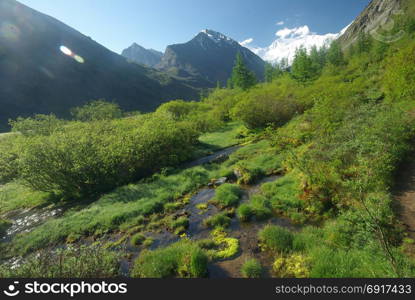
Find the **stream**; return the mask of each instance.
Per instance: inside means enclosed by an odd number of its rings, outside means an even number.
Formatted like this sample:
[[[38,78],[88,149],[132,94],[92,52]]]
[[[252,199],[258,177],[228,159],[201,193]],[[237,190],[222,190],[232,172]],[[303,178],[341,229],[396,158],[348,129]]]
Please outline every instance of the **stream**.
[[[272,224],[296,230],[296,229],[287,219],[281,218],[275,216],[269,220],[264,222],[259,222],[241,223],[235,215],[232,219],[231,225],[228,230],[230,237],[238,238],[240,245],[240,251],[236,256],[231,259],[210,263],[208,269],[210,278],[234,278],[241,277],[240,272],[240,268],[247,258],[255,258],[259,260],[263,266],[271,266],[273,257],[268,257],[266,253],[260,251],[258,247],[257,235],[259,230],[268,224]],[[193,195],[183,211],[189,218],[189,225],[186,234],[191,240],[197,240],[209,238],[211,230],[203,225],[204,220],[216,214],[220,211],[217,207],[209,202],[215,195],[215,188],[211,187],[206,187],[201,189],[194,195]],[[5,235],[3,241],[10,241],[16,234],[27,232],[40,225],[48,219],[59,217],[63,214],[63,209],[39,208],[31,208],[33,209],[18,210],[8,213],[6,218],[12,222]],[[121,274],[124,276],[129,276],[133,261],[139,254],[143,247],[132,247],[127,239],[119,250],[125,253],[121,261]],[[189,168],[208,163],[218,162],[222,162],[228,159],[229,155],[241,148],[240,146],[234,146],[217,152],[213,154],[185,164],[183,168]],[[158,232],[148,232],[143,234],[153,239],[153,244],[148,248],[151,250],[168,246],[180,240],[178,236],[166,230]],[[241,203],[249,201],[252,195],[259,193],[261,185],[265,183],[277,180],[281,176],[270,176],[264,178],[255,184],[242,186],[243,192]],[[109,239],[115,241],[123,236],[114,233]],[[207,209],[202,210],[198,208],[198,204],[207,204]],[[269,275],[269,270],[266,270],[265,276]],[[224,178],[223,184],[228,179]]]

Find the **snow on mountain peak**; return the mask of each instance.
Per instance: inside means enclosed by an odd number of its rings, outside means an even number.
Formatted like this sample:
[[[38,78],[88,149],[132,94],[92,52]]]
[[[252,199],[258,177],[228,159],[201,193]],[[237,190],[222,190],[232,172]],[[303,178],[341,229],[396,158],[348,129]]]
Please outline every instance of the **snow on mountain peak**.
[[[263,59],[272,63],[278,62],[284,59],[288,59],[289,64],[291,64],[294,58],[297,48],[303,47],[309,50],[314,46],[318,48],[325,46],[327,46],[346,31],[347,27],[343,29],[340,33],[328,33],[322,35],[312,32],[308,26],[304,25],[299,27],[289,28],[283,28],[275,33],[276,38],[270,46],[266,47],[256,47],[252,46],[253,39],[248,39],[240,44],[248,48]]]
[[[212,30],[206,29],[202,30],[201,33],[203,33],[206,35],[215,42],[218,43],[224,41],[228,42],[229,43],[236,43],[235,41],[230,38],[226,36],[221,33]]]

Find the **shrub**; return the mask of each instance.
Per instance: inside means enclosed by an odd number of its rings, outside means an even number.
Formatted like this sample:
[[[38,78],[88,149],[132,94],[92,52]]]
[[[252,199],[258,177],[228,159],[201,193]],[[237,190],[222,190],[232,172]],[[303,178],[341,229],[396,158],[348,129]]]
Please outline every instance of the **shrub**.
[[[207,257],[201,249],[195,244],[187,240],[183,240],[164,248],[151,251],[149,250],[144,250],[136,260],[131,273],[132,277],[151,278],[184,277],[194,277],[192,278],[203,277],[206,275],[207,267]]]
[[[108,120],[116,119],[122,117],[122,112],[118,104],[105,101],[103,98],[99,100],[91,101],[91,102],[81,107],[72,108],[71,113],[74,119],[85,122],[89,121]]]
[[[228,228],[231,223],[231,218],[225,213],[219,213],[204,220],[204,224],[206,227],[213,228],[217,227]]]
[[[235,105],[231,112],[234,119],[242,121],[249,129],[264,128],[270,125],[277,126],[282,126],[293,118],[296,114],[301,113],[304,109],[297,100],[285,96],[278,86],[269,84],[260,89],[254,89],[247,93],[246,97]]]
[[[146,238],[143,234],[139,233],[135,234],[134,234],[131,238],[130,242],[132,246],[138,246],[142,244],[146,239]]]
[[[186,127],[170,119],[159,116],[149,115],[139,120],[135,119],[127,119],[112,121],[102,121],[90,123],[75,123],[47,137],[38,137],[27,141],[19,161],[21,169],[21,175],[27,184],[37,190],[59,194],[63,194],[66,198],[77,199],[81,197],[92,196],[105,192],[148,175],[164,167],[171,165],[176,165],[190,157],[197,137],[194,130]]]
[[[3,278],[89,278],[113,278],[119,275],[119,265],[118,258],[115,253],[103,249],[98,247],[87,246],[75,247],[70,247],[52,252],[48,251],[41,251],[24,259],[22,263],[17,267],[11,268],[7,265],[0,266],[0,276]]]
[[[261,265],[259,261],[255,259],[251,258],[251,259],[246,260],[244,264],[242,265],[241,269],[241,273],[243,277],[248,278],[260,278],[262,274],[263,270]]]
[[[275,252],[289,252],[292,248],[293,238],[293,234],[288,230],[282,227],[271,225],[266,225],[258,234],[260,246],[263,250],[267,250]]]
[[[235,206],[239,203],[240,197],[242,193],[242,191],[238,185],[232,184],[223,184],[216,189],[216,193],[213,199],[212,198],[212,202],[218,205],[223,208]]]
[[[19,117],[15,120],[10,120],[9,123],[12,128],[12,132],[18,132],[26,136],[43,135],[50,135],[60,128],[65,125],[66,122],[57,118],[54,114],[46,115],[38,114],[33,117],[23,118]]]

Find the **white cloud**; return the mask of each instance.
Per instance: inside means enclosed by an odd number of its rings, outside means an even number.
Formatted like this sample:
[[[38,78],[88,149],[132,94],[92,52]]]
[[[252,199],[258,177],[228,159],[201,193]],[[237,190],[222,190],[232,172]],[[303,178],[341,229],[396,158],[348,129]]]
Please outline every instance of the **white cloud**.
[[[340,36],[345,30],[344,28],[340,33],[330,33],[322,35],[317,34],[311,31],[307,25],[293,28],[285,28],[277,31],[275,34],[277,38],[270,46],[262,48],[258,47],[249,47],[249,49],[265,60],[271,62],[277,62],[284,58],[288,58],[289,63],[292,63],[296,50],[302,46],[309,50],[314,46],[321,47],[328,44]]]
[[[276,25],[281,26],[285,24],[285,22],[284,21],[280,21],[276,23]]]
[[[250,39],[247,39],[239,43],[241,46],[246,47],[247,45],[252,43],[253,42],[253,38],[248,38]]]

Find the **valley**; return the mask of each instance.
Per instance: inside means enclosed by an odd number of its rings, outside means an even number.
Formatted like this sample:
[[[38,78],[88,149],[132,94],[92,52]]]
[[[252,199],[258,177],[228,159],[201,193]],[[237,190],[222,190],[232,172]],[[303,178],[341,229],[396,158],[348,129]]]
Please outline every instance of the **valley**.
[[[66,37],[85,60],[84,65],[74,60],[75,53],[50,55],[52,72],[70,78],[71,83],[56,78],[56,93],[63,96],[61,83],[68,92],[57,102],[57,95],[39,101],[49,91],[44,80],[32,74],[39,92],[34,94],[32,110],[24,94],[34,90],[17,80],[12,98],[6,98],[7,87],[0,92],[0,119],[9,121],[0,137],[0,278],[360,278],[411,278],[415,276],[414,152],[415,138],[415,4],[408,0],[373,0],[341,37],[320,48],[298,48],[291,65],[267,63],[236,41],[216,31],[203,30],[187,43],[168,46],[164,55],[135,45],[123,52],[126,58],[111,52],[63,24],[22,6],[21,10],[32,24],[47,24],[52,36]],[[33,59],[9,47],[14,43],[0,35],[0,45],[6,45],[6,56],[0,55],[0,64],[16,63],[33,67]],[[371,32],[373,24],[393,22],[377,33],[385,37],[404,32],[399,39],[391,43],[376,38]],[[12,0],[1,3],[0,17],[9,18],[7,5],[21,5]],[[88,74],[94,74],[94,83],[89,82]],[[398,4],[402,13],[392,13]],[[125,94],[121,101],[110,98]]]

